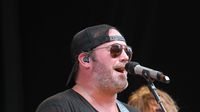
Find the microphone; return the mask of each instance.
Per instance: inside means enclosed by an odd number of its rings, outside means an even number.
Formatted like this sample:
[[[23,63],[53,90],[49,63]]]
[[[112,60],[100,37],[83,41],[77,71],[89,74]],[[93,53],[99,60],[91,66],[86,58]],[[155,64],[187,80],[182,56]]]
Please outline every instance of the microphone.
[[[125,66],[126,71],[131,74],[135,74],[145,76],[145,73],[151,78],[159,81],[165,83],[169,83],[170,81],[169,77],[165,75],[161,72],[145,67],[141,66],[138,62],[128,62]]]

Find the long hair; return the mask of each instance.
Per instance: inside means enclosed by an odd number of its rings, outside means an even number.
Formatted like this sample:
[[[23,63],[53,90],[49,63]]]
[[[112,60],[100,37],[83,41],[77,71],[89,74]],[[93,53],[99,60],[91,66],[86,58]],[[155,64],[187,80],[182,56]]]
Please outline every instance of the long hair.
[[[143,86],[141,87],[137,90],[131,93],[131,94],[128,99],[128,104],[136,108],[142,112],[155,112],[155,109],[152,107],[159,106],[156,101],[154,97],[147,86]],[[168,94],[162,90],[158,89],[156,89],[157,92],[160,97],[161,101],[163,102],[163,106],[164,106],[167,112],[178,112],[179,108],[176,103],[169,94]]]

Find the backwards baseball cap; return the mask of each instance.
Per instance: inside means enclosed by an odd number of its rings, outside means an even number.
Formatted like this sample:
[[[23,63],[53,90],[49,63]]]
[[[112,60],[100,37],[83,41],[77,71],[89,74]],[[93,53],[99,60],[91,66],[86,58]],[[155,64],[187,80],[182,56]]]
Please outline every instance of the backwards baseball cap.
[[[118,31],[116,28],[110,25],[106,24],[102,24],[98,25],[92,26],[86,28],[82,30],[76,34],[74,36],[71,43],[71,55],[74,62],[74,64],[71,72],[69,76],[66,84],[68,85],[70,82],[72,77],[74,81],[78,70],[78,63],[77,58],[80,53],[84,52],[88,52],[92,50],[98,46],[107,42],[116,41],[124,41],[125,43],[125,38],[121,35],[119,35],[109,36],[109,30],[112,29],[116,29]],[[74,83],[76,82],[72,82]]]

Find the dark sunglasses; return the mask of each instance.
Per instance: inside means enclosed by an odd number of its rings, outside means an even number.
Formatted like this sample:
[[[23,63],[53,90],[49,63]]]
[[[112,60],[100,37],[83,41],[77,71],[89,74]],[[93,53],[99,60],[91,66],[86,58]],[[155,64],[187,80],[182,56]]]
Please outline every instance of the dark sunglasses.
[[[109,46],[105,47],[98,48],[92,49],[94,50],[106,48],[109,48],[111,57],[114,58],[115,58],[121,55],[121,54],[123,50],[123,48],[129,58],[129,62],[131,60],[132,56],[132,48],[129,46],[127,46],[116,43],[117,44],[113,44]]]

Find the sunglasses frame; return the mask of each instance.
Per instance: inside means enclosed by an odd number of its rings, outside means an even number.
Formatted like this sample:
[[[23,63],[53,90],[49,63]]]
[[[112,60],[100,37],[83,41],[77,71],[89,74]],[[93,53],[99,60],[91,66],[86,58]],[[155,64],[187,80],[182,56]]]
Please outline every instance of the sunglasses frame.
[[[104,47],[94,48],[92,51],[100,49],[105,49],[105,48],[109,49],[111,57],[114,58],[115,58],[121,55],[123,49],[125,51],[127,56],[129,57],[129,62],[132,58],[132,53],[133,55],[132,48],[130,46],[126,45],[122,45],[118,43],[114,43],[116,44],[112,44],[108,46]],[[117,48],[119,49],[116,49]]]

